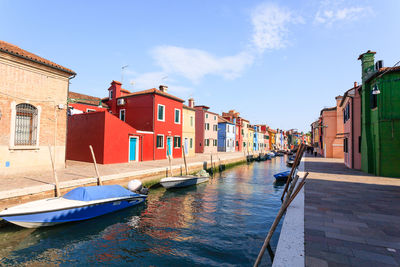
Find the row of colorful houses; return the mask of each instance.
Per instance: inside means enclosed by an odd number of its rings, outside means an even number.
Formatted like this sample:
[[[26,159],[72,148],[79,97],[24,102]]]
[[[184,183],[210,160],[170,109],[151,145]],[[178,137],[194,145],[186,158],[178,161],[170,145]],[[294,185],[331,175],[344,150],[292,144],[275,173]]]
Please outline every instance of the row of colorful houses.
[[[358,57],[361,62],[362,84],[358,86],[357,82],[341,96],[336,97],[336,103],[334,107],[321,109],[319,119],[311,124],[312,144],[319,154],[325,157],[343,158],[346,166],[350,168],[359,169],[369,173],[381,176],[400,177],[400,167],[398,163],[400,147],[400,67],[383,67],[383,60],[375,61],[375,53],[369,50]]]
[[[169,158],[180,158],[184,155],[190,157],[197,153],[242,152],[246,155],[256,153],[264,153],[270,150],[288,149],[297,143],[287,141],[293,139],[303,143],[302,134],[295,138],[290,131],[275,130],[265,125],[252,125],[249,120],[242,118],[239,113],[233,110],[219,114],[212,112],[207,105],[195,105],[194,99],[184,100],[169,93],[167,86],[132,92],[123,88],[120,82],[114,80],[101,98],[69,91],[70,80],[77,74],[71,70],[7,42],[0,41],[0,169],[2,175],[21,172],[29,172],[51,168],[50,154],[57,168],[65,167],[66,160],[92,162],[89,145],[93,147],[97,161],[102,164],[155,160]]]

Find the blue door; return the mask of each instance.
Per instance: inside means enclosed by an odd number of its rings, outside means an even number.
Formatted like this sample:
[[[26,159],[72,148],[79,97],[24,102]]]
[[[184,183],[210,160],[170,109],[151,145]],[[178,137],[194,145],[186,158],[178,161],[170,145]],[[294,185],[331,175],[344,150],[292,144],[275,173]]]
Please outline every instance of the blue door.
[[[135,161],[136,159],[136,148],[137,138],[130,138],[129,147],[129,160],[131,161]]]
[[[167,157],[168,155],[172,157],[172,143],[171,145],[172,141],[171,143],[172,138],[168,137],[167,140]]]

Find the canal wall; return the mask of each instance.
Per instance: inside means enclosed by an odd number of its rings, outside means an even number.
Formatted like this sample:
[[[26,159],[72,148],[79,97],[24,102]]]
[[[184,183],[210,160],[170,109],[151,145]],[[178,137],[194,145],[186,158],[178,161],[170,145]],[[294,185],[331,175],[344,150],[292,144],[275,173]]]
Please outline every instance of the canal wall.
[[[4,191],[0,191],[0,209],[13,206],[31,201],[47,198],[55,196],[55,187],[53,183],[13,189]],[[164,167],[156,167],[126,172],[119,172],[102,176],[101,177],[104,185],[118,184],[124,186],[126,186],[129,181],[133,179],[141,180],[143,184],[150,186],[159,183],[160,179],[168,175],[168,167],[162,166]],[[90,186],[97,185],[97,177],[91,177],[89,178],[84,178],[59,182],[61,195],[77,187],[84,186]],[[243,154],[239,154],[228,157],[221,157],[213,161],[213,165],[218,169],[219,164],[228,165],[226,166],[238,164],[242,162],[246,162],[246,158]],[[205,169],[211,168],[211,159],[209,160],[193,162],[187,164],[189,173],[193,173]],[[184,165],[180,164],[178,165],[172,165],[172,172],[174,176],[185,174],[185,169]],[[16,182],[16,188],[18,185]]]

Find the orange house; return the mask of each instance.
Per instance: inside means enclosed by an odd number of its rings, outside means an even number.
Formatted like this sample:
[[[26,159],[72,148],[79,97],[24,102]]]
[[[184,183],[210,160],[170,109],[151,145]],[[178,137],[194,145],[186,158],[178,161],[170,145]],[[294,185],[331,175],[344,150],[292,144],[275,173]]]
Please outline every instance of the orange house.
[[[336,96],[336,106],[331,108],[326,108],[322,109],[320,113],[321,117],[321,124],[322,140],[321,145],[322,149],[321,153],[323,157],[330,158],[344,158],[343,145],[343,115],[342,110],[339,106],[343,96]]]

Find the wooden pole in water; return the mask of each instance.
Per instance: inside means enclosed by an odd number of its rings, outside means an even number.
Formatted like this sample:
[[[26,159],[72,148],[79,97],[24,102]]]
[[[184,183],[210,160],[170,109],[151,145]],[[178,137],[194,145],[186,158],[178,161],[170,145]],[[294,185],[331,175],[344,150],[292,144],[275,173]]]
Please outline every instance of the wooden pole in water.
[[[48,147],[49,149],[50,157],[52,165],[53,173],[53,175],[55,182],[56,193],[56,197],[59,197],[60,196],[60,192],[58,179],[55,167],[53,160],[51,149],[51,148],[50,144]]]
[[[93,149],[91,145],[89,145],[89,146],[91,153],[93,161],[95,168],[96,173],[98,181],[97,181],[99,186],[103,185],[99,172],[97,167],[97,163],[95,157],[95,155]]]
[[[211,172],[214,173],[213,167],[213,163],[212,152],[211,154]]]
[[[258,266],[261,261],[263,255],[265,251],[268,246],[273,234],[277,227],[280,221],[289,205],[297,195],[301,188],[304,184],[304,182],[303,182],[308,175],[308,173],[306,173],[302,180],[303,184],[299,185],[300,188],[297,188],[295,192],[292,197],[290,197],[293,190],[293,185],[295,185],[298,179],[298,176],[296,176],[289,190],[284,202],[281,207],[270,229],[262,247],[255,262],[253,266],[255,267]]]
[[[183,150],[184,161],[185,167],[186,175],[188,175],[188,169],[186,160],[186,156],[185,153],[186,155],[186,150],[185,146],[182,146]]]

